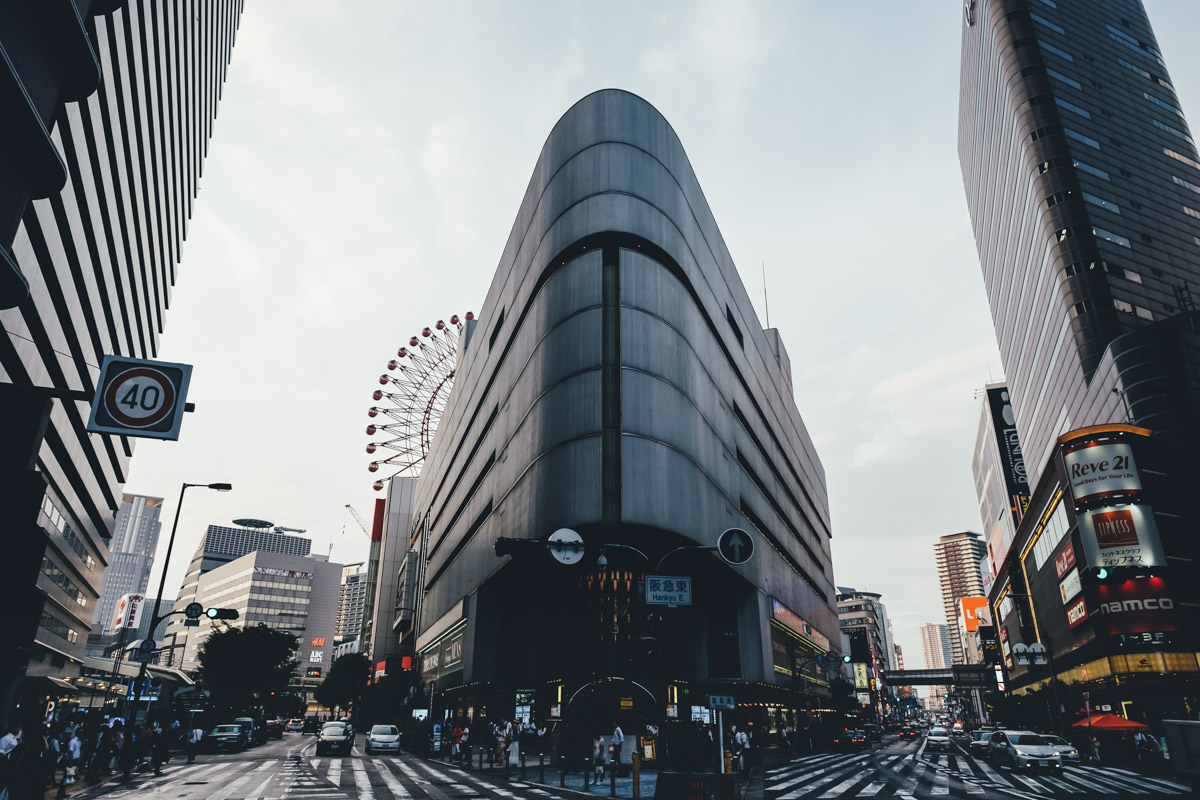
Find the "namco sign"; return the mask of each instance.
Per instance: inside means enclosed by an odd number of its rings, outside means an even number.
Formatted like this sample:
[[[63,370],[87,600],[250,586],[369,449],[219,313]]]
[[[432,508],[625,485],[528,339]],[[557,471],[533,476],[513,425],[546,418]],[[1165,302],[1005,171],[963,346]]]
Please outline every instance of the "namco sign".
[[[1098,624],[1110,635],[1121,635],[1148,632],[1175,631],[1177,626],[1174,616],[1175,602],[1169,595],[1163,578],[1150,577],[1130,580],[1117,585],[1102,585],[1098,587],[1100,603],[1097,610],[1101,620]]]

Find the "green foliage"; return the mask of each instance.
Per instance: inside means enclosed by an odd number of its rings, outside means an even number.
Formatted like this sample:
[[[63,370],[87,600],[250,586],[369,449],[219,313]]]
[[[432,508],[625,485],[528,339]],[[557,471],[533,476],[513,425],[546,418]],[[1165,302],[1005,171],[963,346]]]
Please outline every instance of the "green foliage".
[[[314,692],[314,699],[323,706],[347,708],[362,695],[370,677],[370,661],[365,655],[356,653],[343,656],[333,662],[326,677]]]
[[[227,627],[211,632],[199,656],[199,679],[211,694],[212,708],[241,713],[256,710],[267,710],[281,700],[298,665],[295,655],[300,643],[295,636],[259,624],[243,628]]]

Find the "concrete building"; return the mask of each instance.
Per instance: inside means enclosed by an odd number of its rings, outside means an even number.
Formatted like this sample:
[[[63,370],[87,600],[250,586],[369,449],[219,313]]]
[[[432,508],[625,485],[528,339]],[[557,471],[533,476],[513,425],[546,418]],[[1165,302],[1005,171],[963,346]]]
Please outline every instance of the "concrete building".
[[[239,619],[227,622],[201,618],[199,626],[191,629],[182,657],[182,669],[193,670],[198,666],[198,655],[214,626],[248,627],[259,624],[297,636],[300,642],[297,658],[300,663],[298,678],[318,679],[327,673],[335,643],[335,629],[342,565],[329,562],[324,556],[310,557],[255,551],[205,573],[198,580],[196,599],[207,607],[233,608],[239,611]]]
[[[261,522],[262,527],[234,527],[209,524],[189,565],[173,609],[181,611],[191,602],[200,600],[199,591],[201,576],[251,553],[258,552],[304,557],[310,554],[312,540],[270,530],[271,523],[247,519],[246,522]],[[189,649],[189,638],[196,634],[197,629],[185,627],[183,615],[172,616],[167,632],[178,658],[182,658],[185,652],[194,652],[194,646]],[[332,606],[336,615],[336,598]]]
[[[934,547],[939,583],[948,631],[958,632],[959,626],[959,601],[965,597],[983,596],[981,563],[986,555],[986,547],[979,532],[965,531],[942,536]],[[965,664],[961,640],[957,635],[950,635],[952,664]]]
[[[126,494],[116,518],[109,565],[105,573],[92,630],[102,635],[109,635],[116,604],[124,594],[146,594],[156,546],[161,529],[160,514],[163,498]]]
[[[853,664],[865,664],[868,668],[865,687],[862,674],[856,675],[854,666],[849,672],[851,679],[856,681],[856,689],[861,695],[866,694],[880,719],[887,716],[896,698],[890,694],[891,687],[883,688],[881,672],[896,670],[896,647],[891,637],[891,623],[879,593],[863,592],[850,587],[838,587],[837,606],[841,634],[849,643],[849,651]]]
[[[222,0],[188,5],[151,3],[144,0],[74,0],[70,3],[13,2],[0,4],[0,86],[0,114],[4,130],[0,158],[0,329],[0,440],[0,504],[5,518],[5,557],[0,564],[0,603],[8,610],[6,646],[0,654],[0,724],[5,724],[24,677],[77,674],[109,556],[109,543],[136,439],[85,432],[90,404],[67,392],[92,393],[104,354],[155,358],[243,6],[242,0]],[[52,682],[30,680],[30,703],[41,705]]]
[[[830,675],[816,665],[815,656],[837,649],[838,633],[824,470],[793,398],[790,359],[777,329],[763,330],[678,137],[654,107],[627,92],[607,90],[588,95],[567,111],[547,138],[472,335],[463,350],[454,388],[416,487],[414,541],[421,557],[415,644],[426,685],[437,682],[434,715],[486,711],[493,717],[527,713],[541,719],[609,720],[615,714],[654,719],[707,717],[706,694],[737,694],[740,717],[757,718],[764,734],[820,700]],[[640,587],[655,568],[663,575],[691,578],[691,605],[647,605]],[[575,565],[559,565],[540,544],[560,527],[577,531],[590,548]],[[752,540],[755,555],[742,565],[731,565],[712,552],[675,548],[716,545],[723,532],[736,527],[740,554]],[[530,546],[501,547],[514,555],[496,557],[500,538],[526,539]]]
[[[363,563],[346,564],[343,568],[338,603],[335,631],[335,637],[338,643],[360,638],[362,632],[367,584],[367,575],[363,568]]]
[[[925,623],[920,629],[925,669],[944,669],[950,667],[953,663],[949,632],[946,625],[934,623]]]
[[[992,563],[995,576],[989,598],[1011,691],[1024,692],[1046,680],[1051,669],[1066,683],[1086,683],[1094,705],[1103,702],[1157,729],[1163,717],[1191,715],[1185,701],[1196,678],[1200,592],[1193,575],[1200,548],[1191,528],[1191,501],[1200,473],[1193,454],[1200,443],[1197,409],[1200,405],[1200,324],[1191,290],[1200,276],[1200,158],[1141,0],[1055,0],[1055,4],[1007,0],[974,0],[964,9],[958,150],[985,283],[1029,478],[1030,502],[1005,557]],[[1017,644],[1046,646],[1052,667],[1023,664],[1011,651]]]

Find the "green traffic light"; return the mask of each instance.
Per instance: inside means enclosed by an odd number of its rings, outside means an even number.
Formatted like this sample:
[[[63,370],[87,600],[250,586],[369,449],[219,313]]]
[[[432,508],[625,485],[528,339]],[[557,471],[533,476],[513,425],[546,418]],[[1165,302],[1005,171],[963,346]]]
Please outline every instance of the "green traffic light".
[[[1109,577],[1110,573],[1106,568],[1102,567],[1098,569],[1096,575],[1099,580],[1104,580]]]
[[[216,619],[219,613],[219,609],[215,608],[207,608],[206,615],[211,619]]]

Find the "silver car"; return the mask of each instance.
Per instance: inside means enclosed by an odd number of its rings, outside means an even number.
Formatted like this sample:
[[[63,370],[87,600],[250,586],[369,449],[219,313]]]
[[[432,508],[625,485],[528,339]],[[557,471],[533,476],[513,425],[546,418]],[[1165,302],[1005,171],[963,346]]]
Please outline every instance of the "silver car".
[[[1062,757],[1055,746],[1045,736],[1029,731],[1013,731],[1006,730],[994,732],[989,742],[988,757],[994,766],[1007,765],[1015,769],[1049,769],[1059,771],[1063,769]]]
[[[380,752],[400,752],[400,733],[397,727],[392,725],[374,725],[367,734],[365,746],[366,753],[369,755]]]
[[[951,750],[951,745],[950,735],[944,727],[935,727],[930,730],[926,736],[926,742],[928,750]]]
[[[1058,752],[1064,762],[1081,763],[1081,757],[1077,747],[1062,737],[1050,735],[1044,735],[1044,737]]]

